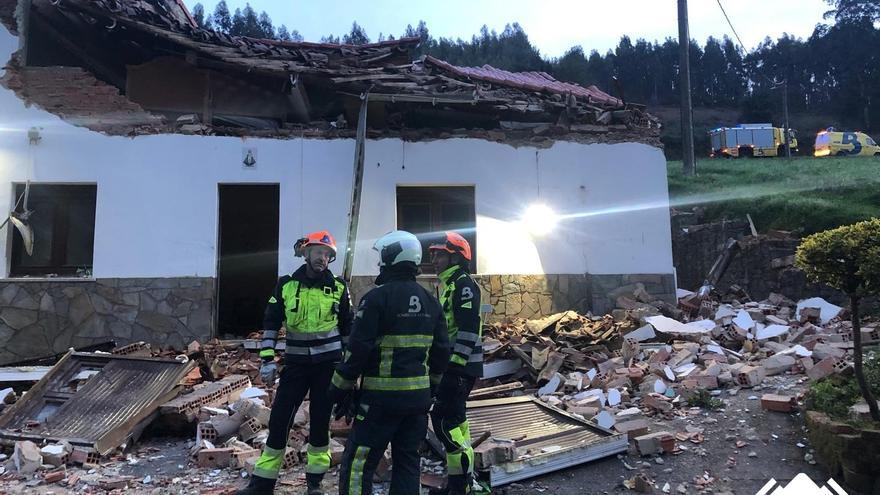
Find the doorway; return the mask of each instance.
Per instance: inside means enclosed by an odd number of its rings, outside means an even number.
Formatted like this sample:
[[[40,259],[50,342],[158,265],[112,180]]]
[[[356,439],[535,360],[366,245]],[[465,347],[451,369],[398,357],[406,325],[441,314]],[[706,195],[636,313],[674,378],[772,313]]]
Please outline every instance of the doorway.
[[[228,335],[242,337],[262,329],[265,307],[278,278],[279,212],[280,188],[278,184],[245,185],[239,184],[220,184],[219,188],[218,269],[218,336]]]

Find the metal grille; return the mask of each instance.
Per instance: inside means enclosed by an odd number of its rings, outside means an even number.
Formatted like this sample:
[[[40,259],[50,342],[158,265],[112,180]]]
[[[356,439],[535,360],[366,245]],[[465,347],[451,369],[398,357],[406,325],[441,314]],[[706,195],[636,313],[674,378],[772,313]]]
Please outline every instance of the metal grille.
[[[615,433],[546,405],[531,397],[515,397],[515,398],[468,402],[467,412],[472,438],[478,438],[486,431],[490,432],[492,438],[516,441],[516,457],[510,464],[517,464],[516,469],[507,469],[503,466],[492,466],[489,473],[492,485],[497,486],[579,464],[625,451],[628,447],[625,435]]]
[[[73,444],[91,448],[104,455],[123,443],[130,432],[173,394],[176,386],[193,365],[177,361],[83,353],[73,353],[66,356],[18,403],[0,418],[0,438],[10,439],[67,440]],[[77,390],[72,382],[77,375],[90,369],[94,374]],[[28,422],[39,421],[39,425],[28,427]]]

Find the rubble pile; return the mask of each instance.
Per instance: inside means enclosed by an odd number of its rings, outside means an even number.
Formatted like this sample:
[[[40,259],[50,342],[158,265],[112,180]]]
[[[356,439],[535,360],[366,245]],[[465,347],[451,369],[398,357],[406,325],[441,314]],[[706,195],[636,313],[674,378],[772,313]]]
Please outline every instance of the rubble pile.
[[[491,386],[473,392],[480,398],[496,390],[508,394],[535,394],[545,403],[627,437],[634,455],[651,456],[697,449],[703,441],[703,428],[689,426],[683,431],[657,429],[651,425],[686,418],[723,405],[719,398],[725,394],[734,395],[744,388],[759,394],[753,397],[765,411],[793,412],[802,398],[769,377],[788,376],[802,384],[834,374],[851,372],[852,328],[844,309],[816,297],[795,303],[776,293],[759,302],[737,300],[748,296],[734,288],[732,293],[693,305],[690,292],[681,290],[682,303],[675,313],[664,307],[665,313],[678,315],[678,320],[661,314],[660,308],[643,303],[600,317],[566,312],[527,322],[513,321],[493,324],[486,328],[487,370],[492,372],[500,360],[515,358],[522,362],[508,377],[492,377]],[[880,330],[869,324],[862,329],[862,339],[867,344],[880,342]],[[633,489],[641,482],[636,477],[625,483]],[[622,294],[619,298],[623,303],[639,300]]]
[[[703,456],[704,428],[690,425],[683,429],[670,426],[672,420],[690,417],[717,406],[719,398],[748,388],[765,411],[788,412],[797,409],[799,398],[770,378],[785,375],[802,383],[851,370],[852,332],[845,310],[816,297],[795,303],[775,293],[761,302],[748,301],[742,292],[695,302],[691,294],[682,290],[679,308],[650,298],[637,283],[615,294],[619,308],[608,315],[596,316],[569,311],[531,320],[514,319],[491,323],[484,326],[485,373],[470,399],[508,398],[519,401],[527,396],[553,411],[586,423],[605,435],[624,438],[632,455],[653,457],[690,451]],[[174,395],[156,408],[148,427],[189,438],[173,445],[187,475],[161,480],[124,474],[120,467],[165,456],[154,451],[133,455],[129,450],[140,434],[136,430],[111,454],[102,456],[76,445],[76,439],[6,442],[13,448],[0,455],[0,482],[17,482],[30,487],[55,484],[73,489],[88,487],[110,490],[136,486],[178,485],[206,493],[220,493],[237,479],[249,476],[267,438],[270,409],[275,390],[262,384],[259,377],[258,333],[247,339],[191,343],[183,352],[137,343],[114,349],[113,355],[134,359],[176,361],[189,363]],[[525,437],[492,435],[492,424],[485,424],[477,449],[478,468],[486,470],[524,455],[535,455]],[[303,470],[309,420],[307,400],[299,409],[290,432],[285,469]],[[334,465],[340,462],[349,425],[343,420],[331,423],[331,452]],[[443,472],[440,451],[423,463],[423,481],[437,485]],[[862,329],[865,344],[880,342],[880,329],[869,324]],[[652,482],[643,472],[624,482],[635,490]],[[7,409],[29,397],[6,393]],[[710,488],[715,479],[708,476],[694,481],[694,486]],[[93,375],[77,374],[78,386],[83,389]],[[390,457],[382,464],[380,477],[388,477]],[[508,407],[532,407],[520,402],[507,403]],[[551,445],[542,447],[541,453],[558,451]]]

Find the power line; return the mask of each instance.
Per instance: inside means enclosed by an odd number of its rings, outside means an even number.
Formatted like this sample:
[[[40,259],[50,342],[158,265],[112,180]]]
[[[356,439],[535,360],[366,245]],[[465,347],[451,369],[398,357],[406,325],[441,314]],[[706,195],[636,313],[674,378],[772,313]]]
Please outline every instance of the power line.
[[[748,53],[748,51],[745,47],[740,37],[735,29],[720,0],[716,0],[718,5],[724,16],[729,26],[736,38],[744,52],[744,53]]]
[[[717,3],[729,26],[743,51],[744,55],[748,55],[748,52],[738,33],[733,25],[720,0],[716,0]],[[768,81],[771,85],[771,89],[775,89],[786,81],[778,81],[774,78],[772,79],[768,77],[756,65],[756,73]]]

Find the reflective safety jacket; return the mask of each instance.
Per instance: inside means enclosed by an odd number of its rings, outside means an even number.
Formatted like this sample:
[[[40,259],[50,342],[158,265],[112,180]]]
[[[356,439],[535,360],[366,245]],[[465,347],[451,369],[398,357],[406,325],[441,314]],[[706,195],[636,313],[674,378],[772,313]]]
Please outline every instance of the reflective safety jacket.
[[[480,312],[481,304],[481,296],[480,289],[468,272],[458,265],[454,265],[439,274],[441,285],[440,300],[446,320],[452,352],[448,372],[461,374],[478,378],[483,376],[482,325]]]
[[[342,389],[352,389],[358,378],[362,376],[360,403],[388,406],[402,413],[422,413],[428,410],[431,400],[430,387],[432,382],[438,383],[447,365],[450,351],[446,326],[442,311],[436,299],[409,274],[400,274],[393,277],[386,283],[368,292],[362,299],[355,315],[353,327],[343,362],[338,365],[332,380],[333,386]]]
[[[274,350],[279,331],[283,323],[286,330],[285,363],[315,363],[342,360],[342,339],[350,333],[352,319],[350,298],[346,285],[341,279],[335,278],[329,270],[325,270],[320,279],[314,280],[307,278],[305,264],[289,276],[284,276],[280,278],[270,299],[265,312],[261,357],[268,358],[274,357]]]

